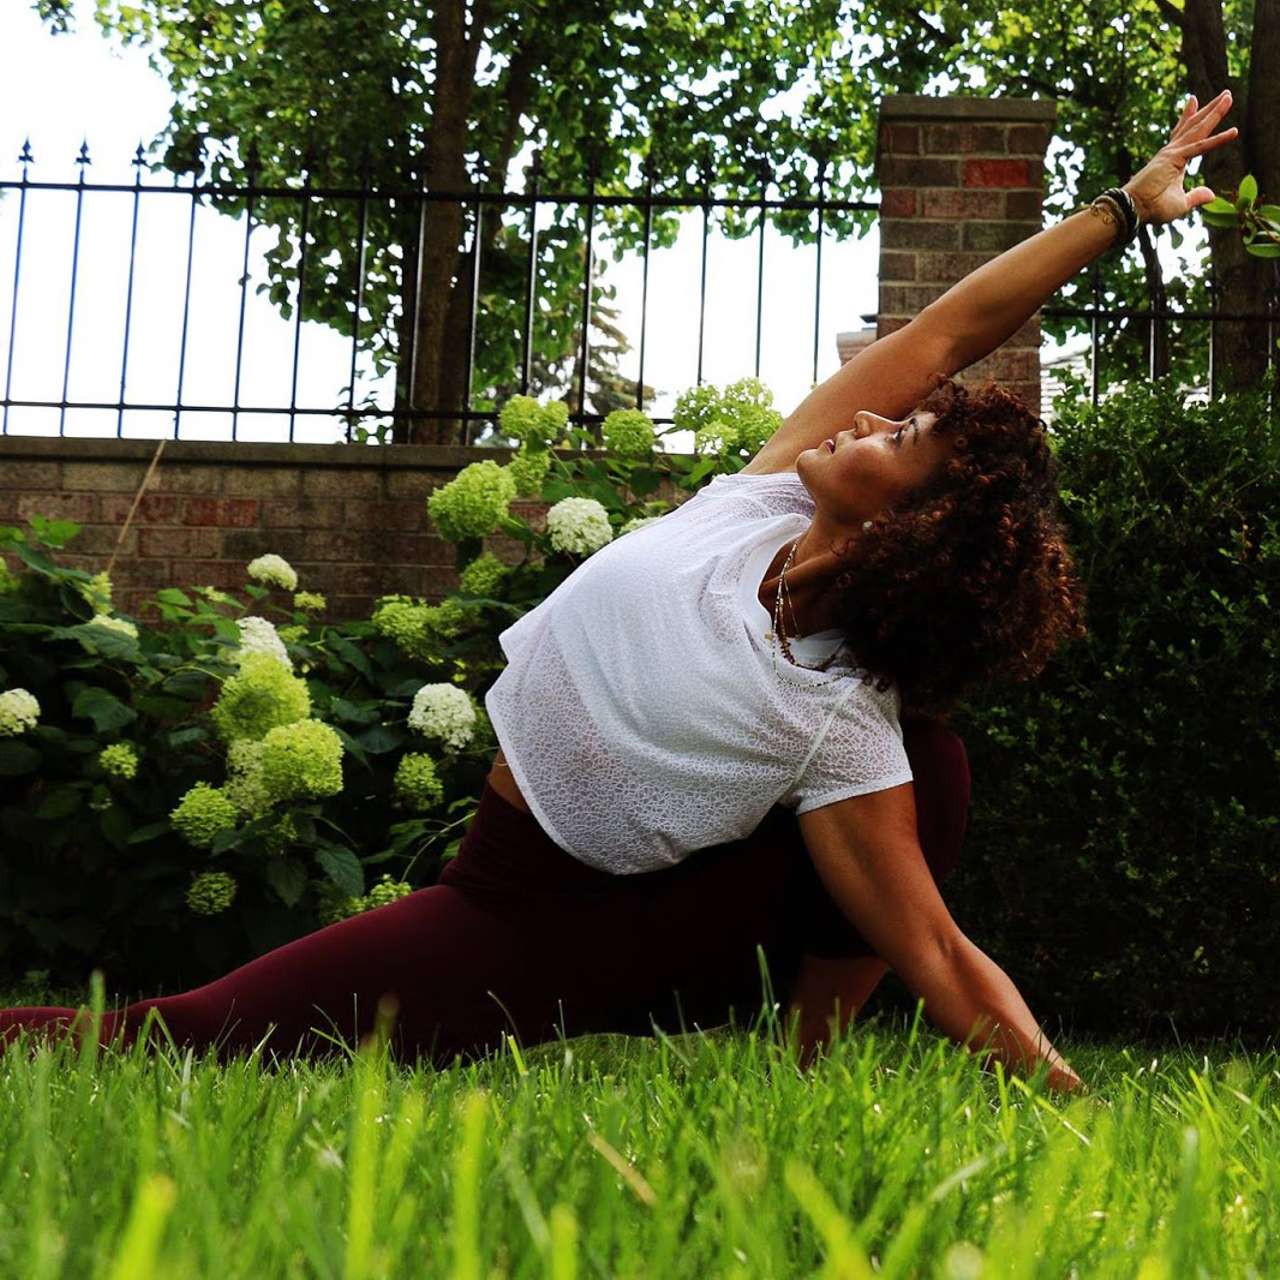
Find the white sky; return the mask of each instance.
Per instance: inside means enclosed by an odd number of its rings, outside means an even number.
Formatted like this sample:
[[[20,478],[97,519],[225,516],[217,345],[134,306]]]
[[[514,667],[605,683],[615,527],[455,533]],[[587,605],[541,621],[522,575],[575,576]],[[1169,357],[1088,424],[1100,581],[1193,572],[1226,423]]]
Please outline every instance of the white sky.
[[[0,10],[0,178],[17,180],[22,141],[29,136],[35,160],[31,180],[75,181],[80,142],[87,139],[92,160],[86,180],[132,183],[134,149],[164,129],[173,97],[138,48],[123,50],[97,31],[90,0],[79,0],[74,34],[54,37],[27,5],[10,0]],[[76,196],[72,191],[28,193],[11,387],[14,399],[62,399]],[[120,390],[132,196],[104,192],[84,198],[67,398],[116,403]],[[189,198],[144,196],[140,208],[125,400],[135,403],[171,402],[176,398]],[[197,223],[183,390],[183,403],[232,403],[245,222],[200,208]],[[657,416],[670,415],[676,395],[697,380],[698,286],[701,263],[701,212],[686,214],[676,246],[651,253],[645,379],[660,394],[646,409]],[[811,389],[816,247],[795,248],[771,230],[766,232],[761,378],[775,393],[775,407],[788,414]],[[702,381],[724,383],[754,372],[758,238],[725,241],[712,228]],[[821,381],[839,368],[835,334],[860,327],[877,305],[878,230],[860,240],[824,238],[818,376]],[[254,232],[239,399],[242,404],[288,404],[294,327],[252,288],[266,278],[261,253],[275,233],[264,228]],[[323,325],[308,323],[302,329],[298,400],[300,406],[326,407],[344,402],[351,343]],[[620,366],[633,379],[638,371],[642,263],[636,254],[615,265],[604,248],[597,259],[616,288],[621,324],[634,348]],[[19,200],[12,190],[0,202],[0,361],[9,351],[12,287]],[[230,439],[232,415],[183,412],[182,439]],[[237,439],[287,440],[288,416],[240,413]],[[7,430],[25,434],[58,434],[59,410],[13,408]],[[67,410],[66,434],[115,435],[115,410]],[[124,436],[171,435],[172,413],[130,410],[123,415]],[[342,438],[342,420],[319,415],[298,417],[294,439],[326,442]],[[380,405],[392,403],[390,377],[377,384],[367,370],[357,380],[357,401],[376,388]],[[689,448],[678,432],[667,438],[668,448]],[[164,183],[161,174],[144,174],[144,182]]]

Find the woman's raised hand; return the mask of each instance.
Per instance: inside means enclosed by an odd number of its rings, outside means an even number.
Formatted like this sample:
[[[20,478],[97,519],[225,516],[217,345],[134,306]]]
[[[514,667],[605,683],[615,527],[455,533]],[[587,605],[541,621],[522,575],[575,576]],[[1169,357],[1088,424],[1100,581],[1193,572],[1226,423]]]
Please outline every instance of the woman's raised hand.
[[[1124,189],[1133,197],[1142,221],[1159,224],[1169,222],[1214,199],[1216,194],[1206,185],[1190,191],[1184,190],[1183,177],[1186,166],[1192,158],[1234,139],[1238,130],[1233,126],[1214,134],[1213,130],[1233,104],[1230,91],[1225,90],[1209,104],[1198,110],[1195,96],[1191,94],[1169,140],[1143,169],[1124,184]]]

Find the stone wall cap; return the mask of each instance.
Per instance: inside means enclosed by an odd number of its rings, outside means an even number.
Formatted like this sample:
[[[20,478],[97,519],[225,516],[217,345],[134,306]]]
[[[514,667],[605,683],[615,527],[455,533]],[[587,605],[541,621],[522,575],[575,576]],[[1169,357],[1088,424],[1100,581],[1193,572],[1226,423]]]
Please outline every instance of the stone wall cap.
[[[985,97],[952,95],[938,96],[919,94],[890,94],[881,99],[879,111],[881,119],[975,120],[1028,121],[1051,121],[1056,118],[1057,100],[1008,97]]]
[[[514,451],[506,446],[374,445],[231,441],[166,440],[159,466],[161,471],[166,463],[179,463],[386,469],[456,470],[476,461],[489,459],[505,464]],[[30,436],[12,434],[0,436],[0,458],[103,461],[108,462],[150,461],[159,440],[153,438]],[[581,453],[593,458],[606,457],[606,450],[555,450],[562,458]]]

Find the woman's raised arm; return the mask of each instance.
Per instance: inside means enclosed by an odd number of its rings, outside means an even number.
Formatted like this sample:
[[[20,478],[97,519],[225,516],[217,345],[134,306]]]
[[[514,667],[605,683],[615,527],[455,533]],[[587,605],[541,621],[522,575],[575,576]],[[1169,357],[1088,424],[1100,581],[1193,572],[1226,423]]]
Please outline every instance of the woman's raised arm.
[[[949,334],[957,365],[954,373],[978,360],[1007,340],[1052,294],[1114,244],[1114,228],[1083,209],[1032,236],[970,273],[922,311],[917,322]],[[1123,186],[1134,199],[1141,221],[1159,223],[1170,221],[1215,198],[1212,190],[1204,186],[1187,193],[1183,187],[1183,171],[1191,158],[1232,140],[1236,133],[1234,126],[1214,135],[1212,131],[1231,107],[1231,95],[1227,90],[1198,112],[1194,96],[1190,97],[1169,141],[1141,171]]]

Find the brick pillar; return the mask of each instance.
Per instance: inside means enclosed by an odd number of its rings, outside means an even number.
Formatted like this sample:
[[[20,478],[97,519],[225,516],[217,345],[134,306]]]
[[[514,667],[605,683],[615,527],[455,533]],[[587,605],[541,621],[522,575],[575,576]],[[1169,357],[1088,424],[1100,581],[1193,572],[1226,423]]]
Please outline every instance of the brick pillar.
[[[1054,101],[1011,98],[936,97],[921,95],[888,95],[880,103],[876,169],[881,189],[881,240],[877,337],[895,331],[972,270],[1041,229],[1043,162],[1056,113]],[[957,376],[966,384],[992,377],[1022,397],[1033,411],[1040,413],[1040,328],[1038,312],[1001,346]]]

